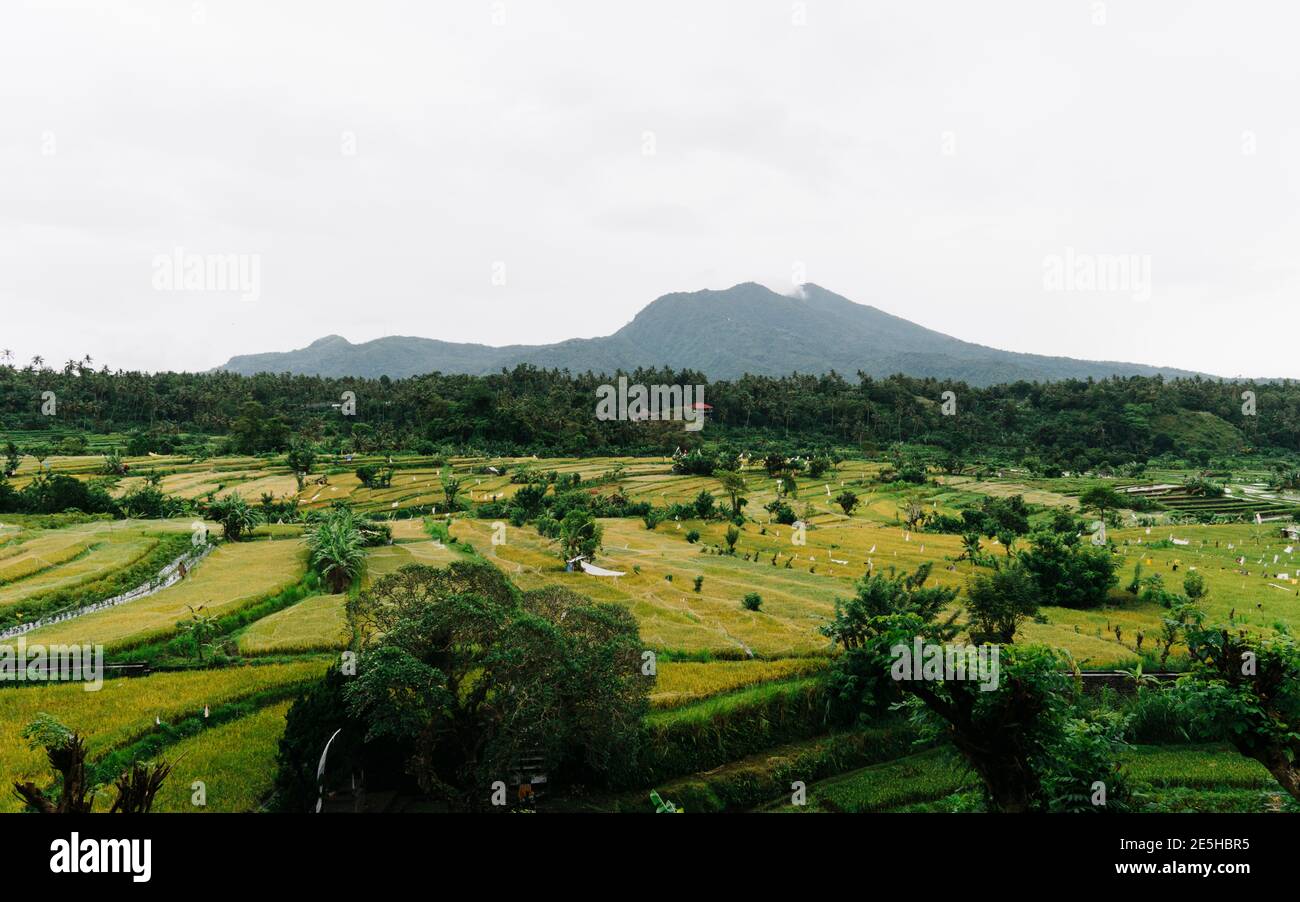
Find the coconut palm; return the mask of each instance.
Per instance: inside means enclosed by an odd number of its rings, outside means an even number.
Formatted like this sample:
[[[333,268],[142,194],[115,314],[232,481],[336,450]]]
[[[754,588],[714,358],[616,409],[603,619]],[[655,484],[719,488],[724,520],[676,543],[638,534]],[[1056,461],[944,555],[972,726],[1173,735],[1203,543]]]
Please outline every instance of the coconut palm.
[[[207,514],[222,525],[226,539],[233,542],[238,542],[245,533],[255,528],[262,521],[259,515],[241,496],[231,493],[210,503]]]
[[[448,466],[443,468],[440,474],[441,481],[449,512],[457,509],[457,496],[462,486],[462,479],[453,476],[452,467]]]
[[[337,594],[345,591],[365,572],[366,560],[364,549],[364,537],[357,525],[355,516],[348,509],[340,508],[335,510],[305,533],[312,567],[321,575],[332,593]]]

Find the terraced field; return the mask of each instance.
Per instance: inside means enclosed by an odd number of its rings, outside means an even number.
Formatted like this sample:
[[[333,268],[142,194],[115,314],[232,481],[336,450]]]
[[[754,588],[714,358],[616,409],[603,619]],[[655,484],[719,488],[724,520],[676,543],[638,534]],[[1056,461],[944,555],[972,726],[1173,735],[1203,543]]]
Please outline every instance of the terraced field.
[[[156,728],[155,720],[170,721],[200,714],[204,708],[276,691],[287,695],[322,674],[329,662],[316,659],[290,663],[173,673],[161,673],[143,677],[106,680],[99,691],[88,691],[79,683],[32,685],[0,691],[0,770],[8,779],[45,781],[47,770],[43,751],[31,748],[19,734],[40,712],[47,712],[86,737],[92,758],[142,738]],[[7,792],[0,795],[0,811],[17,811],[21,803]]]
[[[1267,812],[1298,809],[1294,803],[1284,799],[1274,780],[1263,767],[1227,747],[1211,745],[1166,746],[1138,745],[1127,750],[1120,759],[1130,780],[1135,781],[1151,802],[1169,810],[1220,810]],[[860,813],[918,810],[954,810],[957,794],[977,794],[978,782],[953,751],[939,747],[808,785],[805,806],[792,805],[788,798],[772,802],[765,810],[795,813],[832,812]]]
[[[345,595],[322,595],[308,598],[255,622],[240,635],[237,641],[239,652],[250,655],[340,649],[346,647],[351,636],[344,610]]]
[[[566,572],[557,544],[530,526],[505,526],[505,543],[494,545],[499,520],[462,511],[451,520],[451,542],[431,539],[424,516],[445,506],[440,468],[427,459],[400,459],[390,487],[366,489],[352,472],[361,460],[329,462],[326,484],[309,483],[301,493],[281,460],[138,458],[116,491],[129,491],[156,469],[165,492],[190,499],[234,490],[256,504],[264,493],[317,509],[342,499],[376,515],[390,515],[394,544],[369,549],[362,590],[409,563],[439,566],[475,554],[493,562],[523,589],[558,584],[633,612],[646,647],[660,653],[649,724],[654,730],[713,729],[712,725],[784,694],[797,695],[813,685],[833,650],[819,630],[864,574],[933,564],[932,583],[963,588],[972,571],[958,536],[906,530],[900,516],[905,499],[918,496],[928,511],[952,515],[984,498],[1018,495],[1046,510],[1074,509],[1087,480],[944,477],[925,487],[880,485],[880,462],[848,462],[822,479],[800,478],[791,504],[806,523],[804,532],[772,522],[762,507],[777,497],[776,481],[754,467],[746,471],[748,514],[733,555],[723,553],[727,523],[694,519],[668,520],[649,530],[639,518],[601,519],[605,539],[595,561],[620,577]],[[275,692],[290,693],[322,671],[350,639],[341,596],[323,595],[308,578],[301,522],[258,526],[249,542],[223,543],[182,582],[153,595],[30,632],[27,643],[91,643],[119,651],[162,647],[194,607],[232,620],[218,644],[236,660],[289,662],[108,680],[99,694],[66,685],[0,688],[0,772],[34,780],[47,773],[40,754],[27,748],[17,733],[42,710],[90,736],[94,756],[129,746],[154,730],[154,718],[170,722],[231,701],[256,697],[264,707],[166,746],[163,758],[185,757],[158,802],[162,810],[190,811],[192,781],[205,782],[209,811],[256,810],[269,790],[286,705]],[[1110,529],[1124,586],[1138,564],[1175,590],[1194,568],[1211,589],[1203,605],[1211,616],[1257,630],[1300,629],[1300,559],[1273,523]],[[743,760],[719,759],[719,774],[679,776],[704,792],[712,779],[771,779],[772,761],[811,761],[831,778],[810,786],[810,810],[929,810],[951,804],[972,787],[970,775],[943,749],[869,757],[861,739],[820,735],[814,730],[768,755],[746,746]],[[56,522],[10,517],[0,524],[0,611],[15,611],[48,593],[99,581],[145,558],[163,535],[189,533],[192,520]],[[665,506],[710,491],[724,504],[717,479],[673,475],[667,458],[529,459],[454,459],[464,500],[474,505],[512,496],[520,487],[488,465],[581,474],[579,489]],[[1227,810],[1277,810],[1268,776],[1221,747],[1136,747],[1128,758],[1134,776],[1156,787],[1169,811],[1204,804]],[[1021,628],[1020,639],[1062,647],[1083,667],[1131,666],[1152,646],[1165,611],[1117,588],[1108,606],[1088,611],[1051,607]],[[98,472],[98,457],[49,460],[54,471],[89,479]],[[858,492],[862,505],[848,517],[830,500],[846,487]],[[759,611],[746,610],[740,601],[748,592],[761,595]],[[1005,549],[986,539],[985,550],[998,555]],[[865,760],[880,762],[844,775]]]
[[[147,535],[117,532],[108,534],[101,540],[82,546],[71,546],[85,551],[67,557],[66,561],[37,570],[28,576],[0,585],[0,610],[18,608],[28,599],[61,589],[71,589],[102,578],[118,570],[129,567],[147,555],[158,543],[157,539]]]
[[[152,596],[35,630],[26,635],[28,642],[48,644],[99,643],[110,649],[165,637],[176,633],[178,623],[189,615],[190,607],[204,606],[209,616],[233,611],[250,602],[279,591],[297,582],[305,571],[305,552],[301,542],[294,540],[264,541],[221,546],[185,580]]]
[[[278,744],[285,727],[285,715],[292,702],[284,701],[264,708],[251,715],[211,729],[174,745],[167,752],[167,759],[177,764],[156,798],[154,810],[164,812],[248,812],[257,810],[272,788]],[[195,783],[202,783],[202,796],[196,796]]]

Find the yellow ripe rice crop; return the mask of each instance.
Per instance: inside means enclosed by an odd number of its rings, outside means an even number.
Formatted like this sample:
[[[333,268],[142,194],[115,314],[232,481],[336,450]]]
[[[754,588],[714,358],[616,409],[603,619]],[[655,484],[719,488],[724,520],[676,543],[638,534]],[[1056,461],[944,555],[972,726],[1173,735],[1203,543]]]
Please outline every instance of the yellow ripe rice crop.
[[[59,565],[75,559],[89,552],[94,545],[89,542],[77,542],[52,550],[41,552],[33,550],[14,556],[0,564],[0,586],[12,584],[39,573],[45,572]]]
[[[285,716],[291,703],[283,702],[269,706],[241,719],[210,729],[170,747],[159,758],[177,763],[156,797],[153,810],[159,812],[246,812],[256,810],[273,785],[279,741],[285,730]],[[202,781],[204,806],[195,805],[195,781]]]
[[[826,660],[815,658],[792,658],[767,661],[664,662],[658,664],[655,686],[650,695],[651,705],[656,708],[671,708],[715,695],[763,683],[813,674],[826,666]]]
[[[238,640],[239,652],[246,654],[260,654],[339,649],[346,646],[350,636],[344,609],[346,595],[322,595],[308,598],[257,621],[241,634]]]
[[[221,545],[183,581],[154,595],[36,630],[26,636],[29,643],[61,644],[84,643],[117,646],[165,637],[177,632],[177,623],[190,616],[189,606],[196,608],[203,604],[207,616],[232,612],[251,602],[276,593],[297,582],[305,571],[305,548],[297,540],[263,541]]]
[[[324,673],[329,661],[315,659],[299,662],[172,673],[160,673],[142,677],[106,679],[99,691],[86,691],[82,683],[59,683],[23,686],[0,691],[0,774],[7,782],[31,780],[43,786],[51,777],[43,751],[29,748],[20,731],[43,711],[85,736],[92,758],[140,738],[155,728],[155,718],[170,721],[200,713],[205,705],[215,705],[247,698],[275,688],[308,684]],[[20,810],[21,803],[9,793],[0,793],[0,812]]]
[[[129,567],[149,553],[157,544],[157,539],[136,534],[115,534],[107,540],[97,545],[86,554],[22,580],[0,587],[0,609],[12,607],[29,598],[45,592],[73,587],[105,577],[117,570]]]

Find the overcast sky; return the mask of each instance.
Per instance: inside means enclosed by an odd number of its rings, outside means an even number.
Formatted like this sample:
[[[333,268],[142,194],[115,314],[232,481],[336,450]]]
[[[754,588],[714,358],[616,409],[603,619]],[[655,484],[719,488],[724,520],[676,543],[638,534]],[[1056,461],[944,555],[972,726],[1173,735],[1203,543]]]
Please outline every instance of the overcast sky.
[[[1300,377],[1300,53],[1300,8],[1292,4],[1127,0],[864,2],[762,0],[331,2],[72,3],[3,1],[0,28],[0,348],[58,363],[87,354],[114,367],[204,370],[235,354],[296,348],[331,332],[359,342],[392,333],[506,345],[610,334],[658,295],[756,280],[786,292],[800,278],[960,338],[1011,350],[1177,366],[1220,374]],[[257,267],[257,292],[161,290],[159,259],[181,254],[236,254]],[[1150,295],[1131,285],[1049,284],[1044,273],[1068,254],[1083,267],[1097,255],[1125,255],[1150,272]]]

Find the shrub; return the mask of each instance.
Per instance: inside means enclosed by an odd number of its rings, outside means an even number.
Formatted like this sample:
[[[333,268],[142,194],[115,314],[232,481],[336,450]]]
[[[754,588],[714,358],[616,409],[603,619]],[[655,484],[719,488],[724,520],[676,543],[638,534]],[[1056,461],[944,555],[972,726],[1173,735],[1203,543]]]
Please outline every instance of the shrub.
[[[760,610],[762,602],[762,597],[757,593],[751,592],[746,594],[742,600],[742,604],[745,609],[751,611],[756,612]]]

